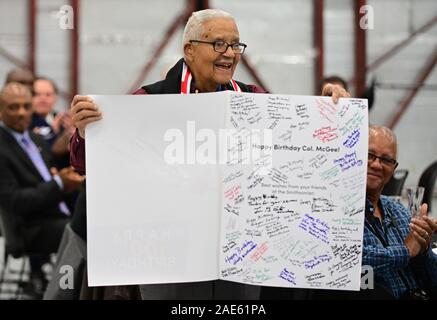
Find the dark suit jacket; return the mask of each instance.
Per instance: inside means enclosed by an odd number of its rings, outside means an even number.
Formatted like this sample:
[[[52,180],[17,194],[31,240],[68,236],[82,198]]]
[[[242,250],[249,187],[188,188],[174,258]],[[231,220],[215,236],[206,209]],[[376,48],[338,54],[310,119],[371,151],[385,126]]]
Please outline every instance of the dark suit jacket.
[[[64,194],[54,179],[46,183],[24,150],[20,146],[12,135],[2,127],[0,127],[0,205],[2,213],[3,224],[12,224],[16,233],[20,234],[24,234],[25,244],[30,244],[37,239],[39,234],[44,230],[44,232],[51,231],[44,225],[47,221],[52,225],[53,221],[59,220],[67,222],[66,216],[60,210],[58,205],[60,201],[64,200]],[[49,169],[51,165],[51,157],[47,146],[42,138],[30,132],[30,136],[41,152],[43,158]],[[62,222],[57,224],[58,228],[62,228]]]

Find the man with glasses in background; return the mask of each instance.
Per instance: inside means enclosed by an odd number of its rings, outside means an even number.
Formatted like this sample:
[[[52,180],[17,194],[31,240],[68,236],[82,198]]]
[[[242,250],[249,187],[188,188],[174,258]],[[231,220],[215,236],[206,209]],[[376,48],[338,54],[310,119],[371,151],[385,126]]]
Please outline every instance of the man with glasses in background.
[[[369,139],[366,202],[366,212],[364,230],[363,253],[362,264],[373,267],[375,287],[383,288],[396,299],[427,299],[436,297],[437,289],[437,257],[432,251],[430,245],[433,233],[437,231],[437,221],[428,217],[427,204],[421,206],[419,217],[411,218],[410,212],[400,203],[381,194],[384,187],[390,179],[398,165],[397,158],[397,142],[394,133],[387,127],[372,125],[369,128]]]

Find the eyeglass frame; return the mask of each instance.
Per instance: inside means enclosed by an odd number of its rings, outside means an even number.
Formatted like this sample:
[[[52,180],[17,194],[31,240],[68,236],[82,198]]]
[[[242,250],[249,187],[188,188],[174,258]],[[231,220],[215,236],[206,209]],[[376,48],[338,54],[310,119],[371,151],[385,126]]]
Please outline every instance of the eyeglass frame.
[[[6,104],[4,107],[10,111],[17,112],[15,111],[19,110],[20,106],[23,106],[26,111],[27,111],[31,110],[32,106],[32,103],[30,102],[26,103],[14,103]]]
[[[218,40],[210,42],[211,41],[193,40],[189,40],[190,43],[200,43],[211,44],[213,47],[214,52],[223,53],[227,52],[227,51],[230,46],[232,50],[235,54],[239,54],[242,55],[247,47],[247,45],[239,42],[237,43],[230,44],[223,40]],[[219,42],[223,42],[223,44],[226,44],[226,49],[223,51],[217,51],[216,48],[216,43],[218,43]],[[234,45],[238,45],[239,48],[243,47],[242,51],[240,52],[235,52],[234,48],[232,46]]]
[[[397,160],[390,158],[383,157],[375,155],[374,153],[368,152],[368,161],[374,162],[378,158],[381,164],[395,168],[399,165],[398,164]],[[372,158],[373,160],[370,159]]]

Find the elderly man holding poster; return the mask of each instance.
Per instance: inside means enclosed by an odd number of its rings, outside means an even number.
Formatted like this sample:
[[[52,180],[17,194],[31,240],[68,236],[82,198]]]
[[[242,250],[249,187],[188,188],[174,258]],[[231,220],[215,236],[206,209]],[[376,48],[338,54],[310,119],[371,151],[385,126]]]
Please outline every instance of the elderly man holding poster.
[[[188,21],[183,34],[183,48],[184,56],[168,73],[164,80],[138,89],[134,94],[182,94],[203,93],[230,90],[240,92],[265,93],[263,89],[237,81],[232,78],[235,70],[247,46],[240,41],[239,32],[235,21],[231,15],[221,10],[209,9],[193,13]],[[258,299],[259,287],[219,281],[207,281],[209,282],[145,285],[141,287],[142,299]],[[102,115],[98,107],[89,96],[74,96],[71,106],[71,116],[77,130],[71,141],[71,165],[79,172],[85,175],[85,130],[88,124],[101,120]],[[335,103],[341,97],[349,97],[348,93],[341,87],[329,84],[323,88],[323,95],[332,95]]]

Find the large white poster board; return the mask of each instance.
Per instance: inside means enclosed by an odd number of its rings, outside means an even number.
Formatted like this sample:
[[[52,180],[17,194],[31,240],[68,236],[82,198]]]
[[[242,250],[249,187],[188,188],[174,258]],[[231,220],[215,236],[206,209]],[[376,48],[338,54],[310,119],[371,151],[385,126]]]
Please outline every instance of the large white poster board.
[[[274,286],[358,290],[360,285],[361,256],[364,213],[368,130],[367,101],[358,99],[341,99],[337,105],[328,97],[255,94],[223,92],[194,95],[93,96],[103,113],[103,119],[87,128],[86,139],[88,248],[88,273],[90,285],[110,285],[188,282],[222,279],[250,284]]]

